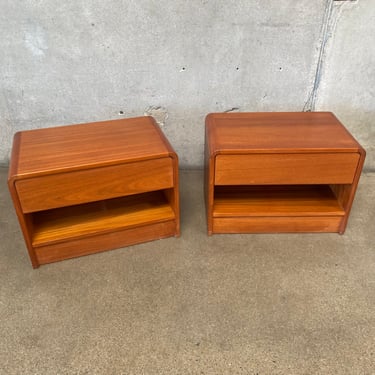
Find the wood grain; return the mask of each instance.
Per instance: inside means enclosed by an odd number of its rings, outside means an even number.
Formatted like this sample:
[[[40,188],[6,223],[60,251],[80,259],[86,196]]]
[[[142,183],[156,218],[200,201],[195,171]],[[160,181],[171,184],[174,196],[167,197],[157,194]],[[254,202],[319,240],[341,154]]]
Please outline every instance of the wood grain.
[[[205,147],[205,177],[207,224],[208,234],[219,233],[315,232],[333,232],[344,233],[365,157],[365,151],[335,116],[330,112],[294,113],[273,113],[214,113],[206,116]]]
[[[220,185],[243,184],[281,184],[286,182],[290,184],[352,184],[355,173],[360,157],[359,153],[343,153],[295,154],[291,153],[279,154],[267,154],[232,155],[216,155],[216,161],[215,184]]]
[[[176,224],[174,220],[157,223],[153,223],[133,228],[122,229],[110,232],[100,233],[94,236],[89,236],[56,243],[35,248],[35,253],[38,260],[38,266],[40,265],[77,257],[120,248],[126,246],[137,244],[173,236],[176,236]]]
[[[42,264],[122,246],[172,236],[178,236],[180,232],[178,157],[152,116],[135,118],[21,131],[15,135],[8,178],[8,184],[33,267],[37,267]]]
[[[132,162],[140,160],[160,158],[168,156],[171,152],[170,145],[156,126],[153,117],[138,117],[140,118],[124,119],[91,123],[62,126],[17,132],[14,139],[15,154],[11,170],[12,176],[50,174],[58,171],[79,170],[86,169],[91,166],[116,165],[122,162]]]
[[[174,212],[161,191],[134,195],[126,197],[96,202],[40,212],[32,215],[34,227],[32,244],[36,247],[52,243],[85,236],[139,226],[145,223],[153,223],[171,220],[175,219]]]
[[[263,217],[242,217],[220,218],[214,218],[212,233],[287,233],[306,233],[339,232],[342,216],[336,217],[332,216],[300,217],[275,217],[265,216]]]
[[[296,153],[325,152],[329,151],[340,152],[358,152],[359,144],[332,112],[292,112],[288,113],[272,112],[264,113],[258,112],[256,113],[217,113],[209,114],[206,119],[206,125],[209,129],[210,135],[211,150],[212,154],[221,153],[249,153],[270,152],[277,153],[292,152]]]
[[[79,171],[74,171],[21,179],[15,183],[23,211],[26,213],[79,204],[155,190],[166,189],[174,186],[173,176],[172,159],[168,157],[152,160],[147,160],[104,167],[86,169]]]
[[[339,205],[338,201],[329,186],[323,185],[274,185],[270,186],[221,186],[215,188],[215,193],[213,213],[213,217],[220,217],[273,216],[320,216],[324,215],[331,216],[343,216],[345,213],[344,209]]]

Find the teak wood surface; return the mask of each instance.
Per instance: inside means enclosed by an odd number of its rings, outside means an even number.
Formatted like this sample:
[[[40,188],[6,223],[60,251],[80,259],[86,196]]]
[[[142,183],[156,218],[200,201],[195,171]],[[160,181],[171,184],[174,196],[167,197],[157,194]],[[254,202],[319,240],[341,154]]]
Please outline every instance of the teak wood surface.
[[[42,264],[155,239],[179,235],[178,157],[152,116],[22,131],[15,134],[9,171],[8,184],[29,253],[34,268]]]
[[[206,204],[208,233],[325,232],[333,232],[344,233],[365,157],[365,151],[338,119],[331,112],[285,113],[213,113],[206,117],[205,157],[206,161]]]

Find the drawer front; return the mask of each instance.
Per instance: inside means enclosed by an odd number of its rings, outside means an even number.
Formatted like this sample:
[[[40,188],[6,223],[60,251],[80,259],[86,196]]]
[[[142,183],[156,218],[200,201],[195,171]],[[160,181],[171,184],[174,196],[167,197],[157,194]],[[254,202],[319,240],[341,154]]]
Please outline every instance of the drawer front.
[[[215,185],[276,184],[351,184],[353,181],[360,156],[358,153],[323,153],[321,154],[271,154],[217,155],[215,162]]]
[[[37,177],[16,181],[16,188],[22,208],[24,213],[32,212],[90,202],[150,191],[164,189],[173,187],[173,167],[171,158],[163,158],[118,165],[95,168],[87,170],[69,172]]]

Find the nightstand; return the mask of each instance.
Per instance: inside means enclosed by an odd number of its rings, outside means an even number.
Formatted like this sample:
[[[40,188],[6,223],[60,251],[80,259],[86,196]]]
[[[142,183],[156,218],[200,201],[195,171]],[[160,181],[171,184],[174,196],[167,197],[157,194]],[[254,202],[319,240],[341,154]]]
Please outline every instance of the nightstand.
[[[152,117],[134,118],[23,131],[15,134],[10,164],[8,184],[33,267],[43,264],[166,237],[179,235],[178,157]]]
[[[365,157],[365,151],[334,115],[328,112],[312,112],[308,113],[213,113],[206,117],[205,157],[206,161],[206,203],[208,234],[219,233],[329,232],[344,233]]]

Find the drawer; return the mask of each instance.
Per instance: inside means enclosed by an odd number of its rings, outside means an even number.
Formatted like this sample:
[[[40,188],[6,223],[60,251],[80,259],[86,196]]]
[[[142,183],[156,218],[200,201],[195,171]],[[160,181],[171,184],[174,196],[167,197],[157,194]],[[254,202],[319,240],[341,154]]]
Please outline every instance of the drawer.
[[[171,158],[156,159],[103,167],[94,168],[85,170],[54,174],[17,180],[15,184],[22,209],[24,213],[32,212],[54,208],[62,207],[123,196],[150,191],[164,189],[173,187],[173,167]]]
[[[358,153],[328,153],[294,154],[249,154],[217,155],[215,162],[215,185],[273,184],[352,184],[360,156]]]

